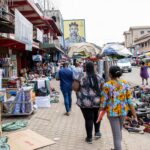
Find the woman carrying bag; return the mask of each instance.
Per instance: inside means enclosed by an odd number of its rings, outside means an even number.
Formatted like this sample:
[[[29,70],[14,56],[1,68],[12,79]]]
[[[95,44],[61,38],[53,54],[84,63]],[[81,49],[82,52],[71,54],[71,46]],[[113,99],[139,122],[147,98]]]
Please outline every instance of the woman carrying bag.
[[[85,141],[90,144],[92,143],[92,138],[93,124],[95,128],[95,136],[96,138],[100,138],[101,136],[101,134],[99,130],[100,126],[100,123],[96,123],[97,117],[98,117],[98,113],[100,106],[100,96],[102,88],[102,86],[104,82],[103,78],[102,78],[97,74],[95,73],[94,68],[94,64],[91,62],[87,62],[85,68],[86,73],[85,74],[80,80],[80,89],[77,93],[77,104],[81,109],[83,116],[85,120],[85,127],[87,135]]]
[[[107,112],[107,114],[111,127],[113,135],[114,146],[114,150],[122,150],[121,144],[122,138],[122,130],[123,122],[124,120],[127,115],[129,109],[130,109],[132,113],[135,120],[137,121],[137,118],[135,110],[133,106],[131,98],[132,98],[132,93],[128,84],[125,80],[118,79],[122,76],[122,72],[121,69],[117,66],[111,66],[109,70],[110,81],[104,84],[102,93],[100,101],[101,101],[101,111],[104,112],[99,114],[101,115],[98,117],[97,123],[98,122],[100,121],[105,111]]]

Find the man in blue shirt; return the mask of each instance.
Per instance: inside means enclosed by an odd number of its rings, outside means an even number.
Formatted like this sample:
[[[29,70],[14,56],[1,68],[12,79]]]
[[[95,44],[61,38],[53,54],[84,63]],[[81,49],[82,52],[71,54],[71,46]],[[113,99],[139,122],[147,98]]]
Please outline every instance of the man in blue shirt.
[[[72,102],[72,95],[71,97],[72,93],[72,89],[73,77],[73,72],[68,68],[68,64],[66,63],[64,63],[63,66],[63,68],[59,70],[59,73],[60,87],[64,97],[64,100],[66,111],[65,115],[69,116],[70,114]]]

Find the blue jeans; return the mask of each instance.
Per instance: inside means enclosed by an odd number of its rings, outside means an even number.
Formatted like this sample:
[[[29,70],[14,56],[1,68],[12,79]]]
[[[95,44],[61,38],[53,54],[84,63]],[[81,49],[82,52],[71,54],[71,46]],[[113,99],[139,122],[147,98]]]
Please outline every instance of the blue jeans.
[[[72,91],[71,90],[65,91],[62,90],[63,95],[64,99],[65,109],[66,107],[66,112],[69,112],[71,109],[72,103],[72,99],[71,94],[72,96]]]

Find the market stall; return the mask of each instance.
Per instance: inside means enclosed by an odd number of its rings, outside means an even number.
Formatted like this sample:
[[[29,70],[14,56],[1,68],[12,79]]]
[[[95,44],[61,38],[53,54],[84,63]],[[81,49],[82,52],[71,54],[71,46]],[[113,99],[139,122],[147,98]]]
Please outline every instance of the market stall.
[[[6,101],[3,102],[3,116],[19,116],[23,115],[23,116],[27,115],[31,115],[32,114],[34,109],[33,108],[33,96],[32,98],[33,87],[29,86],[30,87],[23,87],[15,92],[15,91],[11,93],[10,99],[9,97]]]
[[[128,130],[130,132],[138,133],[142,133],[143,134],[145,132],[150,133],[150,88],[148,87],[139,86],[135,86],[134,88],[133,86],[133,103],[136,110],[136,113],[138,118],[138,122],[135,122],[133,118],[132,120],[132,116],[130,112],[129,112],[124,124],[124,128]]]

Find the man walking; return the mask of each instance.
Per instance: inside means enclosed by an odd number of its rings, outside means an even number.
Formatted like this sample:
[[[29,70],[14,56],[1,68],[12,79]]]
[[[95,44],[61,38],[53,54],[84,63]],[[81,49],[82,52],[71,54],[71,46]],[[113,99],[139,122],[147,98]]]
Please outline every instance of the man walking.
[[[83,70],[81,67],[79,62],[76,62],[75,64],[75,68],[73,70],[73,76],[74,80],[80,80],[80,78],[84,75]]]
[[[63,66],[63,68],[59,70],[59,74],[57,75],[59,75],[60,85],[61,90],[63,94],[65,107],[66,108],[66,112],[65,115],[69,116],[70,114],[72,103],[72,96],[71,98],[72,90],[73,74],[73,72],[68,68],[68,64],[66,63],[64,63]]]

